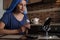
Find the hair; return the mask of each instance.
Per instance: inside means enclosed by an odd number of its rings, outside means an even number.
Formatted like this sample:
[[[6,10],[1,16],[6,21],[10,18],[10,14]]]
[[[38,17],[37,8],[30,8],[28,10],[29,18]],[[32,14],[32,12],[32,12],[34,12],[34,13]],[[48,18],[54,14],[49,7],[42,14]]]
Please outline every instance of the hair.
[[[16,11],[16,7],[18,6],[16,6],[12,12],[15,12]]]

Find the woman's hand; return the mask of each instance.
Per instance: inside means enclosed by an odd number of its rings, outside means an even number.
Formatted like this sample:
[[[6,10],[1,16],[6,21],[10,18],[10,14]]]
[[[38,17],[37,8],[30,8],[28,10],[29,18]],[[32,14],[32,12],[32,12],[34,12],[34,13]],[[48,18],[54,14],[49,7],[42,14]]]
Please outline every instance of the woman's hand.
[[[27,23],[23,26],[25,27],[29,29],[30,29],[30,25],[31,24]]]
[[[18,32],[21,32],[26,33],[24,32],[28,33],[28,29],[30,29],[30,24],[28,23],[24,25],[19,29],[20,31]]]
[[[21,32],[25,32],[26,29],[23,25],[21,28]]]

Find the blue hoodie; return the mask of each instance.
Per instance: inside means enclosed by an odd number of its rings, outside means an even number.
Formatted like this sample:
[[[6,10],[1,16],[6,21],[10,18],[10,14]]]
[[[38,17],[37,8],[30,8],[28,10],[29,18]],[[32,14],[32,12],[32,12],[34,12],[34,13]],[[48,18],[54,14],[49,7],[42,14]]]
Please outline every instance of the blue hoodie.
[[[20,29],[20,27],[26,24],[27,20],[28,19],[26,14],[24,14],[24,16],[22,20],[23,21],[18,21],[15,17],[12,12],[16,6],[17,4],[21,2],[21,0],[13,0],[10,6],[6,11],[0,21],[4,22],[5,24],[5,29],[13,29],[11,30],[16,29]],[[26,0],[26,1],[27,1],[28,0]]]

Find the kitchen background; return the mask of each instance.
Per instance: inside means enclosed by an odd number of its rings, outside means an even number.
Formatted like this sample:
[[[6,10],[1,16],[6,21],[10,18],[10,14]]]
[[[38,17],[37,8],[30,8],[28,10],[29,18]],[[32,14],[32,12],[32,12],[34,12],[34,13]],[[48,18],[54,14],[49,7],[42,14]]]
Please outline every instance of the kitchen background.
[[[40,23],[43,23],[46,17],[51,17],[52,19],[52,23],[60,23],[59,20],[60,22],[60,0],[41,0],[43,1],[39,1],[35,3],[29,4],[28,5],[28,11],[29,13],[28,14],[30,19],[35,18],[33,17],[38,17],[40,19]]]
[[[52,35],[53,38],[53,34],[59,36],[59,38],[60,38],[60,0],[29,0],[28,4],[27,3],[28,17],[29,17],[30,21],[32,20],[33,18],[39,18],[39,23],[43,24],[46,18],[48,17],[51,17],[52,18],[52,22],[51,23],[54,24],[54,25],[49,26],[51,28],[51,30],[49,30],[51,35]],[[0,19],[5,11],[5,9],[7,9],[10,5],[12,1],[12,0],[0,0]],[[39,24],[39,25],[33,25],[31,26],[32,27],[32,30],[30,30],[31,31],[31,33],[33,32],[35,34],[36,33],[44,34],[42,33],[43,30],[41,31],[41,29],[43,29],[43,26],[42,26]],[[49,28],[46,28],[49,29]],[[33,26],[35,26],[33,27]],[[56,39],[54,38],[54,39]],[[50,36],[51,37],[51,36]],[[60,39],[59,40],[60,40]]]
[[[28,12],[28,16],[30,20],[36,17],[37,17],[41,20],[38,21],[41,23],[43,23],[46,17],[51,17],[52,18],[52,22],[50,23],[60,23],[60,0],[29,0],[29,3],[27,5]],[[3,3],[1,2],[2,0],[0,0],[0,3],[2,3],[1,6],[3,4],[3,9],[5,9],[9,7],[9,6],[12,1],[13,0],[3,0]],[[1,13],[0,12],[0,14],[1,14]]]

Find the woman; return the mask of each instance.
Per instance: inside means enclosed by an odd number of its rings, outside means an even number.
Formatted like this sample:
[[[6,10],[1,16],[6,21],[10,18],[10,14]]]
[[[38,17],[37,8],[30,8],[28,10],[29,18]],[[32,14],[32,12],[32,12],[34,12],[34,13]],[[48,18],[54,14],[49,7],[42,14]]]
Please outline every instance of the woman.
[[[0,21],[0,34],[22,34],[27,30],[25,29],[30,29],[30,26],[28,18],[26,14],[24,14],[25,8],[26,8],[26,4],[28,0],[13,0],[10,6],[6,11]]]

